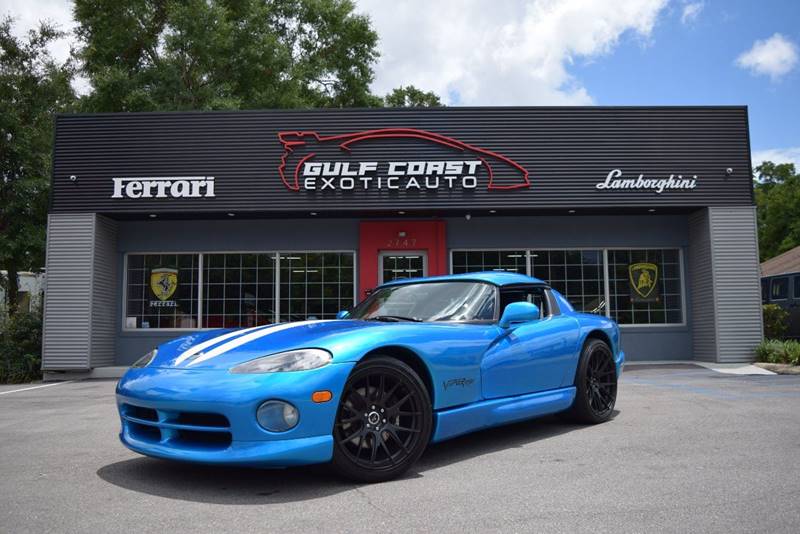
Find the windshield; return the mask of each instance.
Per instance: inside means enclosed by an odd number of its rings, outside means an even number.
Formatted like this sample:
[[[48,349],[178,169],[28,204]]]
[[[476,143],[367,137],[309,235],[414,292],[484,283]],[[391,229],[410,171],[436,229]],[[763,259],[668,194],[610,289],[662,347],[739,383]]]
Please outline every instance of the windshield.
[[[351,318],[364,320],[457,321],[493,320],[495,312],[495,287],[489,284],[477,282],[458,282],[429,282],[385,287],[377,290],[355,308],[351,314]]]

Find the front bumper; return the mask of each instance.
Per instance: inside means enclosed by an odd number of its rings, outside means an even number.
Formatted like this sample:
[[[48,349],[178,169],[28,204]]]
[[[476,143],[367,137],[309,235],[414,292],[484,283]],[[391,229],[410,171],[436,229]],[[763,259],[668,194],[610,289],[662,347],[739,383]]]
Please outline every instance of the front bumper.
[[[130,369],[117,385],[117,400],[122,426],[119,439],[129,449],[148,456],[201,463],[279,467],[328,462],[332,457],[333,448],[332,429],[342,390],[354,363],[336,363],[311,371],[246,375],[229,373],[225,370],[193,370],[158,368]],[[270,432],[261,427],[256,420],[256,412],[261,403],[270,399],[277,399],[292,403],[300,413],[298,425],[285,432]],[[326,403],[313,403],[310,395],[317,390],[330,390],[334,397]]]

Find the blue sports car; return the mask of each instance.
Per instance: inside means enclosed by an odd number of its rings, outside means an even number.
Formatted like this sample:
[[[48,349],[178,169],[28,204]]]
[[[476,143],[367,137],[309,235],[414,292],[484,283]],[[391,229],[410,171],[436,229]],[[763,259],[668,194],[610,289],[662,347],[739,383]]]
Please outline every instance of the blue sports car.
[[[514,273],[489,272],[392,281],[379,287],[351,311],[340,312],[337,320],[312,320],[244,329],[200,332],[167,342],[137,361],[118,383],[117,399],[122,425],[120,441],[133,451],[155,457],[204,463],[279,467],[330,462],[340,474],[359,481],[376,482],[399,476],[419,458],[428,444],[484,428],[560,412],[586,424],[607,421],[613,412],[624,355],[620,349],[618,325],[606,317],[576,312],[563,296],[540,280]]]

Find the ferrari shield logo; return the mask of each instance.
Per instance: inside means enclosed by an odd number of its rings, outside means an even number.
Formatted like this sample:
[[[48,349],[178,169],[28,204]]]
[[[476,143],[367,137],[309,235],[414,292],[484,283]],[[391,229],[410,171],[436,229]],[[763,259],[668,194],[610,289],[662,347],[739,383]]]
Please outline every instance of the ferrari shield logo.
[[[656,291],[658,278],[658,265],[651,263],[636,263],[629,266],[629,278],[631,290],[631,296],[632,300],[640,302],[647,301],[658,301],[658,292]]]
[[[171,268],[156,268],[151,270],[150,281],[150,287],[154,295],[161,301],[165,301],[171,297],[176,290],[178,282],[178,270]]]

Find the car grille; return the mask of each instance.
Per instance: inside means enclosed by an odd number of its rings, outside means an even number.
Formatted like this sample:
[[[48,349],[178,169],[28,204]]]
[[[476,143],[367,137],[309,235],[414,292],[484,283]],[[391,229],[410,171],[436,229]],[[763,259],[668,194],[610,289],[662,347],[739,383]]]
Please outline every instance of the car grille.
[[[216,449],[221,450],[230,446],[232,439],[229,420],[222,414],[206,412],[191,412],[164,410],[142,407],[126,403],[121,405],[120,410],[124,425],[128,431],[135,439],[146,442],[164,444],[178,447]]]

